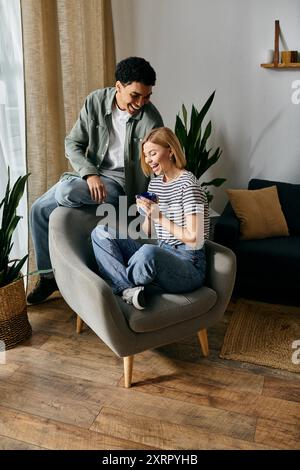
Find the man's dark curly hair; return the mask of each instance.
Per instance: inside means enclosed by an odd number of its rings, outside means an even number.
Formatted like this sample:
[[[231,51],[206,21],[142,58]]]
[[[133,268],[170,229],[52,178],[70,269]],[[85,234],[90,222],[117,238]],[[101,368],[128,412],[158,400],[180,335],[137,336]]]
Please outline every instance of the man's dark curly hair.
[[[121,82],[123,84],[128,84],[134,81],[140,82],[147,86],[154,86],[156,79],[156,74],[149,62],[142,58],[136,57],[130,57],[121,61],[117,64],[115,74],[116,80]]]

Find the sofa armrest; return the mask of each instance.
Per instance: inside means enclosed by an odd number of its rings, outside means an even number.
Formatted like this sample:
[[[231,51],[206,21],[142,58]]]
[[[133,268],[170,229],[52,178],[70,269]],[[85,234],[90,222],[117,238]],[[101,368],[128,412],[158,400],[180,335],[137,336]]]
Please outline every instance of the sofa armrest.
[[[234,212],[230,202],[228,202],[223,212],[217,221],[214,231],[214,241],[222,245],[224,245],[234,250],[239,239],[240,225],[239,221]]]

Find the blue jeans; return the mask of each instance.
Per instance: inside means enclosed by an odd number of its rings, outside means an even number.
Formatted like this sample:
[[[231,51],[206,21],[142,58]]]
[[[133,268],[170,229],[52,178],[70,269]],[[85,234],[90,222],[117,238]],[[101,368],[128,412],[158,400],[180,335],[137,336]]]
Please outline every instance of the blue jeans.
[[[68,207],[80,207],[84,205],[98,205],[98,203],[91,199],[89,189],[86,181],[79,177],[70,175],[66,180],[58,182],[39,198],[34,202],[31,208],[30,219],[31,233],[33,241],[37,268],[38,270],[51,269],[51,264],[49,252],[48,234],[49,220],[50,215],[55,208],[60,205]],[[125,195],[122,187],[116,182],[109,177],[100,176],[105,186],[108,195],[105,202],[118,206],[118,195]]]
[[[206,262],[204,249],[198,250],[186,250],[185,245],[181,245],[176,248],[163,242],[158,245],[146,244],[142,245],[135,240],[118,238],[116,232],[112,229],[99,224],[92,232],[92,243],[100,274],[111,286],[114,293],[119,294],[126,288],[153,283],[160,286],[165,292],[174,293],[190,292],[202,286],[205,278]]]

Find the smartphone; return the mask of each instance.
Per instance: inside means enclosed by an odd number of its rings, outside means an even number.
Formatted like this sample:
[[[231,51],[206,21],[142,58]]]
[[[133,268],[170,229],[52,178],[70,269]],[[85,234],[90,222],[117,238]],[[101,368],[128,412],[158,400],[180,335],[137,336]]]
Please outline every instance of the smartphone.
[[[156,194],[153,192],[144,192],[137,195],[135,196],[138,198],[142,198],[140,197],[146,198],[152,201],[157,203],[158,202],[158,198]],[[142,208],[138,207],[138,212],[142,215],[146,215]]]

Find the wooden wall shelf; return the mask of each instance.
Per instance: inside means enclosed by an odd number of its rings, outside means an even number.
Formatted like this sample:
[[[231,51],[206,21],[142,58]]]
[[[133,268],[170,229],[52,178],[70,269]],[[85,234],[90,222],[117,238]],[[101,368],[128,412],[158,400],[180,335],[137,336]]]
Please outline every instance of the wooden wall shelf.
[[[265,68],[276,69],[291,69],[300,68],[300,63],[299,62],[295,63],[288,63],[290,64],[278,63],[276,66],[275,63],[271,63],[261,64],[261,67]]]
[[[300,62],[290,63],[280,63],[279,51],[279,47],[280,27],[279,20],[275,20],[275,28],[274,49],[274,56],[273,63],[261,64],[261,67],[265,68],[281,70],[284,69],[295,69],[300,68]]]

